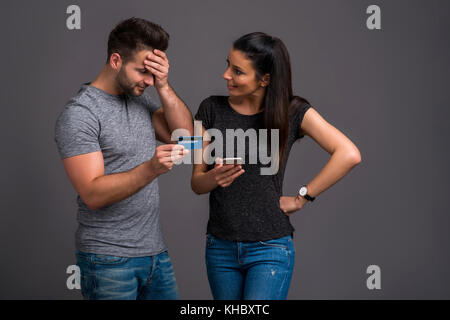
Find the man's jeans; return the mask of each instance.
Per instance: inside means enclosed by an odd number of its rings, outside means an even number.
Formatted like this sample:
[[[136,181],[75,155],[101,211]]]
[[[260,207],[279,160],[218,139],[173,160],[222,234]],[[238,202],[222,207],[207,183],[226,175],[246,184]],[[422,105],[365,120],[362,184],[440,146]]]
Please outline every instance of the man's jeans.
[[[206,244],[206,263],[208,278],[214,299],[225,300],[284,300],[287,296],[293,272],[295,253],[291,236],[266,241],[248,242],[240,242],[223,240],[208,234]]]
[[[178,290],[172,265],[167,251],[154,256],[131,258],[88,253],[76,251],[77,264],[80,268],[81,274],[81,288],[82,294],[85,299],[99,300],[145,300],[156,299],[165,300],[178,299]]]

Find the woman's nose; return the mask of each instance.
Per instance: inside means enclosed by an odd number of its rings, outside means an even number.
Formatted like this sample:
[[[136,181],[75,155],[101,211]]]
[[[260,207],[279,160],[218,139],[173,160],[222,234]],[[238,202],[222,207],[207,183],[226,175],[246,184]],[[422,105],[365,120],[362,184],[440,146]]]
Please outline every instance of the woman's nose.
[[[231,76],[229,70],[229,69],[228,67],[223,75],[223,78],[226,80],[231,80]]]

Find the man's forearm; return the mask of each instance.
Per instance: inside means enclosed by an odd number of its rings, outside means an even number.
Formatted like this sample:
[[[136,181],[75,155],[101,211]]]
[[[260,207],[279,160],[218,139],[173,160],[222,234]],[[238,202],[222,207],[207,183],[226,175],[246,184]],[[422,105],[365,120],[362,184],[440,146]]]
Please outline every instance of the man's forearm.
[[[158,93],[164,110],[164,114],[170,130],[172,132],[176,129],[185,129],[189,131],[192,136],[193,132],[193,120],[192,115],[190,111],[185,104],[177,95],[171,86],[168,83],[167,86],[161,88],[157,88]]]
[[[97,177],[89,184],[89,189],[82,198],[85,203],[90,209],[95,210],[107,206],[125,199],[136,193],[156,178],[158,175],[153,172],[150,167],[150,161],[147,161],[136,167],[135,168],[125,172]]]

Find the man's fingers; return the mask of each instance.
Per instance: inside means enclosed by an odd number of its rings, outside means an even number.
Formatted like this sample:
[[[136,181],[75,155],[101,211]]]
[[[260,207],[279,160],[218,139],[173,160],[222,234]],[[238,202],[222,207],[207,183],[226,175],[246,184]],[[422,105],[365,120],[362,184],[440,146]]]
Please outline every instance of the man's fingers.
[[[154,49],[151,54],[150,56],[156,57],[155,58],[155,59],[157,58],[168,63],[169,62],[167,56],[163,51],[156,49]]]
[[[155,54],[157,53],[152,53],[147,56],[146,59],[152,62],[154,62],[163,66],[168,67],[169,65],[168,60],[164,57],[162,57]]]
[[[154,49],[153,52],[154,53],[164,58],[168,58],[167,57],[164,51],[158,50],[159,49]]]
[[[153,68],[151,68],[149,69],[152,74],[157,78],[155,79],[165,79],[163,78],[167,77],[167,73],[163,73]]]
[[[160,158],[159,161],[161,163],[174,162],[178,160],[183,158],[183,156],[181,155],[178,155],[174,156],[168,156]]]
[[[169,151],[171,150],[181,148],[179,149],[184,149],[184,146],[179,144],[166,144],[159,146],[155,149],[163,151]]]
[[[189,153],[189,150],[187,149],[178,150],[180,149],[174,149],[171,151],[159,151],[158,153],[158,157],[164,157],[180,155],[185,155]]]
[[[154,70],[158,71],[162,73],[168,73],[169,68],[168,67],[168,66],[163,65],[150,61],[146,60],[145,65],[147,67]]]
[[[159,158],[172,157],[179,157],[181,158],[188,154],[189,154],[189,150],[186,149],[182,150],[177,150],[173,149],[175,150],[169,151],[171,152],[165,151],[159,153]]]

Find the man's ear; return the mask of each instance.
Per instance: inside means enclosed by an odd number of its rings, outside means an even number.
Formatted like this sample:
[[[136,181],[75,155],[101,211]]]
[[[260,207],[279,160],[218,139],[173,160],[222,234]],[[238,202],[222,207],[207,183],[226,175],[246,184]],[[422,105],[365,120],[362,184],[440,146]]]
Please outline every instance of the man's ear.
[[[120,70],[121,67],[123,63],[123,61],[121,57],[118,53],[112,53],[110,57],[109,62],[110,67],[117,71]]]
[[[270,81],[270,76],[269,74],[265,74],[261,79],[261,86],[263,87],[267,87],[269,85]]]

